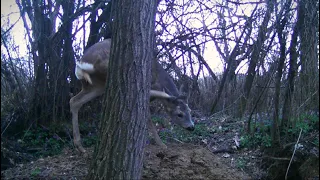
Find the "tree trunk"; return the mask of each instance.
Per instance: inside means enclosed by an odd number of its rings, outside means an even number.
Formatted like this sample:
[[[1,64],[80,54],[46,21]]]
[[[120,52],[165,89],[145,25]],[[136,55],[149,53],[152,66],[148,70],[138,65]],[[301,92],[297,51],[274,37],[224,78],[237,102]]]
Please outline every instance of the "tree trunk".
[[[286,35],[283,31],[287,23],[287,18],[285,15],[285,17],[281,22],[279,18],[277,21],[277,28],[276,28],[280,46],[280,56],[278,62],[278,63],[275,80],[275,89],[273,105],[274,104],[273,120],[273,124],[271,129],[271,133],[272,145],[275,146],[280,145],[280,136],[279,125],[280,97],[281,80],[283,73],[283,69],[285,64],[286,54]],[[290,0],[286,2],[285,7],[282,7],[285,9],[285,13],[289,13],[288,12],[290,8],[291,2]]]
[[[51,27],[51,23],[48,18],[48,17],[43,14],[44,10],[39,4],[35,3],[33,4],[34,10],[34,15],[35,21],[32,25],[33,35],[36,43],[38,47],[38,57],[39,63],[37,67],[35,63],[34,67],[36,71],[35,76],[34,97],[32,110],[34,114],[33,113],[33,118],[36,122],[35,125],[42,124],[46,125],[50,122],[51,118],[50,114],[52,105],[52,97],[46,95],[52,93],[50,86],[52,82],[50,78],[52,74],[49,70],[49,68],[52,63],[52,46],[49,42],[48,37],[50,36],[52,28]]]
[[[240,99],[237,117],[242,117],[246,108],[247,102],[248,99],[250,94],[252,85],[256,74],[256,66],[258,61],[259,61],[261,49],[262,49],[264,42],[266,38],[268,22],[269,22],[271,15],[273,11],[274,1],[267,1],[267,10],[263,21],[260,27],[259,26],[259,31],[257,39],[254,45],[253,46],[253,51],[251,56],[246,78],[243,91],[243,94]]]
[[[113,2],[109,2],[104,9],[103,7],[102,9],[102,13],[99,17],[98,14],[98,8],[96,7],[100,6],[101,1],[100,3],[98,0],[96,0],[94,4],[93,5],[94,7],[90,15],[90,33],[88,37],[88,40],[85,50],[90,47],[94,44],[98,42],[100,38],[106,36],[104,33],[103,35],[102,26],[105,22],[106,24],[110,23],[110,7],[112,3]],[[109,34],[109,32],[106,32],[106,34]],[[98,20],[97,18],[98,15]]]
[[[302,98],[300,103],[302,107],[298,109],[303,112],[304,111],[319,109],[319,76],[318,61],[319,63],[317,44],[318,46],[318,41],[317,32],[319,32],[319,18],[317,12],[319,8],[319,4],[312,1],[302,0],[298,3],[301,3],[301,15],[302,29],[303,29],[300,33],[300,37],[301,41],[300,50],[301,69],[300,73],[301,83],[301,89],[303,89],[303,93],[301,94]],[[305,103],[309,97],[310,101],[307,103]]]
[[[146,130],[146,123],[149,116],[149,95],[151,79],[151,60],[153,60],[154,34],[156,5],[156,1],[152,0],[119,0],[112,3],[112,11],[114,20],[113,29],[111,51],[107,81],[105,104],[102,109],[103,113],[100,125],[100,133],[98,142],[96,146],[92,163],[88,174],[87,179],[140,179],[141,175],[145,142]]]
[[[29,39],[31,46],[34,63],[34,69],[35,81],[32,107],[29,115],[30,123],[36,124],[48,125],[55,121],[67,119],[68,114],[68,104],[69,99],[68,95],[69,89],[67,79],[70,73],[68,70],[68,65],[73,59],[72,36],[72,24],[73,20],[71,16],[74,12],[74,0],[66,2],[38,1],[17,1],[16,2],[20,10],[20,12],[24,22],[25,28],[29,31],[29,28],[26,17],[29,17],[30,22],[32,22],[31,27],[32,33],[29,32]],[[63,23],[56,33],[56,25],[57,13],[61,5],[63,11],[62,19]],[[36,123],[30,122],[35,121]]]
[[[247,29],[249,29],[249,28],[248,24],[243,30],[235,46],[231,52],[230,55],[229,54],[226,60],[225,60],[227,64],[227,68],[224,70],[223,74],[222,79],[219,84],[219,87],[217,95],[216,95],[210,111],[211,114],[215,113],[216,106],[217,106],[224,88],[224,86],[227,81],[227,77],[228,77],[232,76],[230,74],[235,71],[240,62],[236,62],[236,58],[238,54],[240,40],[244,35]],[[215,40],[216,47],[218,48],[217,42]],[[222,55],[224,54],[220,53],[221,56],[224,56]],[[216,80],[217,82],[217,78],[213,78]],[[246,39],[245,42],[247,41],[247,38],[244,39]],[[204,64],[205,66],[207,65],[205,64]]]
[[[296,74],[297,70],[297,66],[298,52],[297,53],[298,37],[299,31],[301,27],[300,25],[301,23],[301,5],[299,2],[298,9],[298,18],[293,30],[291,41],[289,49],[290,55],[289,63],[289,67],[287,81],[288,81],[285,92],[284,102],[282,114],[282,119],[280,129],[282,129],[282,130],[287,127],[291,114],[292,109],[291,104],[292,99],[292,95],[294,91],[294,81]]]
[[[63,32],[63,42],[57,44],[64,46],[62,48],[58,47],[57,50],[62,50],[62,58],[57,62],[55,66],[59,73],[58,78],[56,75],[55,79],[57,79],[58,85],[53,88],[57,88],[55,95],[57,100],[55,101],[56,105],[55,108],[58,110],[56,115],[60,120],[69,119],[68,116],[70,114],[67,110],[69,109],[69,100],[70,84],[66,81],[70,73],[69,69],[70,65],[74,65],[74,53],[72,43],[72,21],[69,20],[69,18],[74,12],[75,7],[74,6],[74,0],[67,1],[62,1],[62,8],[64,13],[62,17],[65,26],[65,30]]]
[[[283,70],[284,65],[286,56],[285,52],[286,50],[286,38],[284,32],[283,34],[283,29],[285,25],[286,22],[282,22],[284,23],[280,25],[280,23],[279,22],[278,33],[278,37],[280,45],[280,57],[278,62],[277,71],[275,79],[275,85],[274,104],[273,125],[271,129],[271,133],[272,141],[273,145],[276,145],[277,139],[276,139],[279,135],[279,131],[278,127],[279,123],[279,109],[280,95],[280,91],[281,81]]]

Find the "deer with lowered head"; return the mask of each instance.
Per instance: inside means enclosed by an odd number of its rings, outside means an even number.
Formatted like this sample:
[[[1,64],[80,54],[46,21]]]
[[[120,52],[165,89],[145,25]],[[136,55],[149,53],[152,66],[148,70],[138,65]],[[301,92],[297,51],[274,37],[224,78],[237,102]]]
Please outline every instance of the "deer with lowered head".
[[[78,119],[78,113],[82,105],[101,95],[105,92],[106,82],[106,75],[107,75],[111,43],[111,39],[106,39],[106,40],[96,43],[86,50],[79,62],[76,62],[75,73],[76,77],[81,80],[82,86],[82,90],[76,95],[70,99],[70,109],[72,114],[73,138],[76,149],[83,153],[86,152],[81,143]],[[186,129],[192,131],[194,130],[194,124],[190,114],[191,110],[188,106],[186,97],[179,92],[172,79],[169,75],[155,59],[152,63],[152,78],[150,94],[150,102],[158,98],[164,106],[166,111],[169,115],[173,123],[177,124]],[[154,137],[156,144],[166,149],[166,145],[161,140],[150,118],[147,123],[148,130],[151,132]]]

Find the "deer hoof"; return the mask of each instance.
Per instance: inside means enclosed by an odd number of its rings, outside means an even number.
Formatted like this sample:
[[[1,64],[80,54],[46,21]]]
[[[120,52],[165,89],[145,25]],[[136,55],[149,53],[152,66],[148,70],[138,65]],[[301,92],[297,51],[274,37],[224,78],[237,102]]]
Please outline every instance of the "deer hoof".
[[[167,149],[167,146],[163,143],[158,145],[163,149]]]
[[[85,154],[86,152],[86,150],[81,146],[82,147],[77,147],[77,150],[81,153]]]
[[[74,142],[74,143],[76,150],[80,152],[81,153],[86,153],[86,151],[80,143]]]

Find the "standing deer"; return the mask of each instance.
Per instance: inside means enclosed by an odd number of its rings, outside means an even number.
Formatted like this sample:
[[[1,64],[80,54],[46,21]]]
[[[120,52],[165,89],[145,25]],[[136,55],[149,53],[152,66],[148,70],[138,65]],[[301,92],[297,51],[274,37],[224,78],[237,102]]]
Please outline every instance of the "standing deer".
[[[111,39],[106,39],[106,40],[96,43],[86,50],[79,62],[76,62],[75,73],[76,77],[81,80],[82,86],[82,90],[75,96],[70,99],[70,108],[72,115],[74,145],[79,151],[84,153],[85,151],[81,143],[78,120],[78,112],[82,105],[101,95],[105,92],[106,82],[106,77],[110,55]],[[163,69],[159,63],[155,60],[152,64],[152,78],[150,94],[150,101],[157,99],[159,99],[165,107],[166,112],[168,113],[173,123],[179,125],[188,130],[193,131],[194,129],[194,124],[191,118],[190,111],[185,97],[181,95],[168,73]],[[154,137],[156,144],[166,149],[166,145],[161,140],[150,118],[147,123],[148,128]]]

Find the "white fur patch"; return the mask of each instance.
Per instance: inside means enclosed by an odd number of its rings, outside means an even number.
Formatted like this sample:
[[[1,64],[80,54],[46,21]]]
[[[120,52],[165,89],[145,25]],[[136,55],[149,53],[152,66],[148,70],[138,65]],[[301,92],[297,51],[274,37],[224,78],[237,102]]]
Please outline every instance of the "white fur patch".
[[[78,79],[80,80],[85,78],[83,76],[83,71],[77,66],[76,66],[75,70],[75,74],[77,78]]]
[[[76,62],[76,66],[82,70],[83,70],[89,73],[93,73],[95,70],[93,64],[91,64],[84,62]]]

